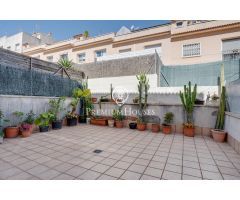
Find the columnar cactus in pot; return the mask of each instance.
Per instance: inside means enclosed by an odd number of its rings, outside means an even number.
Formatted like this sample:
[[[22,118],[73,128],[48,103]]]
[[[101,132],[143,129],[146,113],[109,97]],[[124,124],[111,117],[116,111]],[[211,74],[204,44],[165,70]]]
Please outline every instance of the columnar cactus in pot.
[[[185,112],[186,117],[185,122],[183,125],[183,131],[184,135],[192,137],[194,136],[194,127],[193,116],[194,106],[196,98],[197,92],[197,85],[195,84],[193,89],[192,91],[191,81],[190,83],[189,81],[188,86],[184,85],[184,90],[182,93],[180,90],[180,96]]]
[[[138,117],[137,126],[138,130],[142,131],[146,129],[146,123],[144,121],[144,111],[146,108],[147,107],[148,91],[150,87],[149,83],[149,79],[147,77],[145,73],[142,73],[137,76],[138,82],[138,90],[139,94],[138,101],[139,106]]]
[[[211,130],[212,134],[213,137],[215,141],[220,142],[224,142],[225,140],[226,135],[226,131],[224,131],[224,126],[225,118],[224,120],[225,115],[226,105],[226,90],[225,86],[222,86],[222,90],[220,100],[220,104],[218,110],[216,122],[215,127],[216,128]]]

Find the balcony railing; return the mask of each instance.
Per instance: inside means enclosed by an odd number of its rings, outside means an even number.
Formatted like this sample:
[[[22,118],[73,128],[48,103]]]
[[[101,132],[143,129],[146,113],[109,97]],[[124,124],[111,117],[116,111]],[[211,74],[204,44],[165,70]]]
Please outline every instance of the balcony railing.
[[[153,54],[157,52],[159,55],[160,57],[161,53],[161,48],[155,48],[151,49],[146,49],[139,51],[134,51],[121,53],[109,55],[104,56],[96,58],[96,61],[100,61],[111,60],[125,58],[140,56],[146,55]]]

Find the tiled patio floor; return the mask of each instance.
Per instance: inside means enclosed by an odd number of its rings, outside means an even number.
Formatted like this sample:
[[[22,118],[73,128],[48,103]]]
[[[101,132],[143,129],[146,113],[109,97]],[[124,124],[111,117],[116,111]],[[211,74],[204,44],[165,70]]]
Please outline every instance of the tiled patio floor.
[[[34,133],[31,137],[27,138],[6,139],[4,144],[0,145],[0,179],[105,179],[128,179],[132,180],[139,179],[149,179],[151,180],[168,179],[240,179],[240,156],[227,143],[221,144],[215,143],[211,138],[198,136],[192,138],[184,137],[180,134],[165,135],[161,133],[157,134],[146,131],[142,132],[126,128],[120,129],[87,125],[80,125],[76,127],[64,127],[62,130],[45,133]],[[100,149],[104,152],[97,154],[92,152],[96,149]]]

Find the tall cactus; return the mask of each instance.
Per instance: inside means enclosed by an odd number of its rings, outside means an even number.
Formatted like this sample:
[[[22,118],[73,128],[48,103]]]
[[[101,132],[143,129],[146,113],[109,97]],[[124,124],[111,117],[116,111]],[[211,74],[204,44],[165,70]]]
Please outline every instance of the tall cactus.
[[[222,90],[221,94],[220,103],[217,116],[215,127],[215,129],[223,130],[224,128],[224,116],[226,108],[226,90],[225,86],[222,86]]]
[[[180,90],[180,97],[184,108],[186,113],[186,123],[188,124],[192,124],[193,126],[193,114],[194,106],[196,98],[197,92],[197,85],[195,84],[192,92],[191,86],[191,82],[189,82],[188,84],[188,88],[185,84],[184,86],[184,90],[183,94]]]
[[[143,114],[144,114],[143,112],[147,105],[148,94],[149,86],[150,88],[149,84],[149,80],[146,75],[145,73],[142,73],[137,76],[138,84],[139,100],[139,114],[140,120],[143,120]]]

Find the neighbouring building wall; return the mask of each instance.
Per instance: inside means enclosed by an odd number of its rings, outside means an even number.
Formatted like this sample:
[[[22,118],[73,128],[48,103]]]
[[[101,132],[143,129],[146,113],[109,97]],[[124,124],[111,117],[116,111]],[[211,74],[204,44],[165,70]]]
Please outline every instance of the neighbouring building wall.
[[[220,20],[216,21],[204,21],[196,24],[192,23],[188,26],[188,21],[185,20],[182,27],[176,27],[176,22],[171,22],[173,23],[133,31],[122,35],[116,35],[112,33],[94,37],[90,37],[86,39],[81,38],[79,39],[73,39],[44,47],[39,47],[39,52],[34,48],[25,50],[26,54],[34,57],[39,55],[41,59],[47,59],[48,56],[53,56],[53,62],[56,62],[59,58],[59,54],[68,53],[69,59],[72,59],[75,63],[85,63],[94,62],[96,57],[95,54],[96,50],[101,50],[105,49],[107,53],[103,57],[118,55],[122,52],[135,52],[142,51],[147,48],[154,48],[158,47],[164,65],[181,65],[202,63],[218,61],[222,60],[222,43],[226,40],[236,38],[240,38],[240,21],[232,20],[229,21]],[[195,44],[200,43],[200,55],[188,56],[183,56],[183,45],[188,45]],[[85,53],[85,61],[80,62],[77,55]]]

